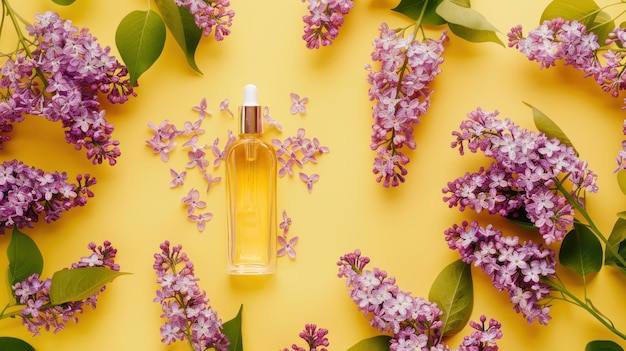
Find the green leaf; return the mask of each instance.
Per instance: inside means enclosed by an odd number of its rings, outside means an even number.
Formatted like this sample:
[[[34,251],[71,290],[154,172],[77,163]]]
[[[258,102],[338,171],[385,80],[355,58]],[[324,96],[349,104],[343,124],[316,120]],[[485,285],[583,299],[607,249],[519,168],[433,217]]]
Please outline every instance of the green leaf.
[[[35,349],[29,344],[23,340],[11,337],[0,337],[0,351],[35,351]]]
[[[549,138],[556,138],[562,143],[575,149],[571,141],[555,122],[550,119],[550,118],[541,111],[528,103],[524,102],[524,104],[531,108],[533,113],[533,117],[534,123],[536,127],[539,131],[543,133]]]
[[[562,242],[559,254],[559,260],[561,264],[576,272],[582,276],[592,273],[598,272],[602,268],[603,251],[599,240],[587,226],[577,223],[573,226],[575,227],[565,237]]]
[[[236,316],[232,319],[224,323],[223,326],[222,333],[227,337],[230,342],[228,349],[228,351],[243,351],[243,345],[241,325],[242,325],[242,313],[243,305],[241,305],[239,310]]]
[[[622,211],[617,213],[618,218],[625,219],[626,219],[626,211]]]
[[[185,8],[177,6],[174,1],[168,0],[155,0],[157,6],[164,19],[166,25],[170,32],[174,37],[177,43],[184,53],[186,57],[187,62],[192,69],[201,74],[202,73],[195,61],[195,53],[202,36],[202,30],[195,24],[193,15]]]
[[[100,291],[105,284],[112,281],[119,276],[129,274],[127,273],[115,271],[105,267],[85,267],[87,268],[67,269],[55,272],[52,278],[50,293],[50,297],[52,305],[57,305],[69,302],[82,300]]]
[[[490,23],[489,23],[485,17],[477,11],[469,7],[469,2],[465,2],[450,0],[443,0],[436,9],[436,13],[444,19],[450,24],[455,24],[470,29],[481,31],[490,31],[495,32],[499,30]]]
[[[442,330],[443,336],[450,336],[455,334],[462,330],[467,324],[471,315],[473,307],[473,286],[470,266],[459,259],[444,268],[439,274],[435,280],[429,292],[429,300],[436,303],[443,313],[440,318],[443,323]]]
[[[622,257],[626,258],[620,251],[626,238],[626,219],[618,218],[615,223],[613,227],[612,231],[607,240],[607,248],[605,254],[605,265],[609,265],[614,264],[621,268],[626,274],[626,268],[618,264],[618,260],[613,253],[613,251],[618,252]]]
[[[12,232],[12,237],[7,250],[9,265],[8,275],[10,284],[13,285],[26,279],[36,273],[41,275],[43,268],[43,257],[35,242],[28,236],[19,231],[16,227]]]
[[[166,29],[162,19],[156,12],[149,10],[147,11],[134,11],[125,16],[118,26],[115,37],[116,45],[124,62],[128,69],[130,76],[130,84],[133,85],[141,75],[151,67],[161,54],[165,44],[166,33]]]
[[[389,351],[391,337],[386,335],[380,335],[358,341],[359,342],[348,349],[347,351]]]
[[[65,6],[73,4],[76,0],[51,0],[55,3],[59,5]]]
[[[504,44],[495,32],[491,31],[481,30],[477,30],[473,29],[450,23],[448,25],[452,33],[461,38],[470,42],[478,43],[483,42],[493,42],[498,44],[504,47]]]
[[[624,351],[624,349],[616,343],[612,341],[608,340],[595,340],[588,343],[585,348],[585,351]]]
[[[626,195],[626,170],[621,170],[617,172],[617,178],[618,184],[622,193]]]
[[[399,4],[391,10],[403,14],[415,21],[419,20],[420,16],[422,16],[421,24],[428,25],[442,25],[447,23],[443,18],[436,13],[436,8],[443,0],[426,1],[424,0],[401,0]]]
[[[602,45],[610,32],[615,28],[615,24],[610,15],[600,9],[596,2],[592,0],[579,0],[575,1],[567,0],[554,0],[545,8],[540,19],[540,23],[546,20],[550,20],[556,18],[562,18],[568,20],[575,20],[586,26],[588,32],[591,31],[598,35],[598,42]]]

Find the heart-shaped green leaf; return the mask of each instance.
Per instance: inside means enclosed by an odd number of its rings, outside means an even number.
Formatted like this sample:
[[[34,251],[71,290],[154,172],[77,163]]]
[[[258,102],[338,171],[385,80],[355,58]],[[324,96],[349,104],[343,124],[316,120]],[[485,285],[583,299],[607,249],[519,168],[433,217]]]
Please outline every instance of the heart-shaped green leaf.
[[[391,337],[386,335],[380,335],[358,341],[359,342],[348,349],[347,351],[389,351]]]
[[[392,10],[396,12],[401,13],[415,21],[419,20],[420,16],[422,17],[421,24],[428,25],[442,25],[447,22],[436,13],[436,8],[443,0],[426,1],[424,0],[401,0],[399,4],[394,8]]]
[[[35,349],[29,344],[23,340],[11,337],[0,337],[0,351],[35,351]]]
[[[26,279],[36,273],[41,275],[43,268],[43,257],[35,242],[27,235],[14,228],[12,232],[12,236],[7,250],[7,254],[9,263],[8,276],[9,274],[8,282],[13,285]]]
[[[605,254],[605,258],[604,263],[607,265],[615,264],[624,271],[626,268],[617,263],[619,262],[618,257],[615,256],[613,252],[617,252],[620,256],[620,250],[622,243],[626,242],[626,219],[618,217],[615,223],[607,241],[607,248]]]
[[[618,184],[622,193],[626,195],[626,170],[621,170],[617,172],[617,178]]]
[[[556,138],[562,143],[575,149],[571,141],[570,140],[557,124],[541,111],[535,107],[525,102],[523,103],[531,108],[533,115],[533,120],[536,127],[539,131],[543,133],[549,138]]]
[[[439,274],[431,287],[429,294],[429,300],[436,303],[443,315],[440,318],[443,323],[442,330],[443,336],[450,336],[455,334],[462,330],[467,324],[471,315],[473,307],[473,285],[470,266],[462,261],[457,260],[444,268]]]
[[[598,272],[602,266],[603,251],[599,240],[587,226],[576,223],[573,230],[568,233],[563,240],[561,246],[559,253],[559,259],[560,263],[582,276],[592,273]]]
[[[87,268],[67,269],[58,271],[53,274],[50,291],[50,297],[52,305],[57,305],[74,301],[80,301],[89,297],[100,291],[105,284],[112,281],[119,276],[129,274],[112,270],[105,267],[85,267]]]
[[[243,305],[241,305],[237,314],[234,318],[224,323],[223,322],[223,326],[222,333],[227,337],[230,342],[228,349],[228,351],[243,351],[243,345],[241,325],[242,325],[242,313]]]
[[[470,29],[481,31],[485,31],[498,32],[497,28],[487,21],[487,19],[479,12],[469,7],[469,3],[465,2],[450,0],[444,0],[436,7],[436,13],[444,19],[450,24],[455,24]]]
[[[164,47],[166,35],[166,29],[162,19],[156,12],[149,10],[147,11],[134,11],[125,16],[118,26],[115,37],[116,45],[124,62],[128,69],[130,77],[131,85],[133,85],[141,75],[151,67],[161,54]]]
[[[624,349],[616,343],[612,341],[608,340],[595,340],[588,343],[585,348],[585,351],[624,351]]]
[[[482,30],[478,30],[465,27],[451,23],[448,24],[448,25],[452,33],[461,38],[470,42],[478,43],[485,42],[493,42],[502,46],[504,46],[504,44],[494,31]]]
[[[193,15],[185,8],[177,6],[174,1],[168,0],[156,0],[156,3],[168,29],[185,55],[187,62],[192,69],[201,74],[202,73],[195,61],[195,53],[202,36],[202,30],[195,24]]]
[[[65,6],[73,4],[76,0],[51,0],[55,3],[59,5]]]

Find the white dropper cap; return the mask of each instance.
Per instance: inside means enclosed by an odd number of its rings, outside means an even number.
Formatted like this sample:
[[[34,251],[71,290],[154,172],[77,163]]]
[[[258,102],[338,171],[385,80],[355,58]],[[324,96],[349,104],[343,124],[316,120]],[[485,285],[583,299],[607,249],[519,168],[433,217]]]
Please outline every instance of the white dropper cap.
[[[244,97],[243,106],[258,106],[258,94],[257,87],[253,84],[247,84],[244,88]]]
[[[253,84],[244,85],[244,99],[243,105],[239,108],[240,120],[240,134],[262,134],[263,130],[263,123],[262,119],[261,106],[258,105],[258,96],[257,87]]]

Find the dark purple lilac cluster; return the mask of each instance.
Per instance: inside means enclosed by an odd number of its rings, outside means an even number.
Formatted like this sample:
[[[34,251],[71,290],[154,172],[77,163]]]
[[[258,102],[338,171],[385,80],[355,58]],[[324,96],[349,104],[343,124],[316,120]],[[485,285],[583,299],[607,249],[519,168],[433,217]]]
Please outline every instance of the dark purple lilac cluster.
[[[598,42],[598,36],[589,30],[582,23],[556,18],[551,20],[544,21],[540,26],[532,30],[525,36],[522,31],[522,25],[515,26],[508,34],[509,46],[516,48],[522,53],[526,55],[529,60],[539,62],[542,68],[548,68],[561,61],[566,65],[583,72],[585,77],[592,77],[602,90],[609,93],[616,99],[622,91],[626,89],[626,81],[623,76],[625,65],[626,52],[622,49],[626,44],[626,29],[617,26],[610,34],[605,46]],[[624,142],[617,158],[617,170],[626,170],[626,140]],[[618,44],[612,49],[610,44]]]
[[[395,278],[387,275],[386,271],[376,268],[369,270],[364,269],[370,261],[369,257],[362,256],[358,249],[341,257],[338,263],[339,269],[338,277],[345,277],[350,296],[357,305],[359,310],[363,311],[370,319],[370,324],[382,332],[388,332],[393,334],[390,344],[389,351],[407,351],[411,350],[434,351],[447,351],[451,349],[441,341],[443,324],[441,319],[442,313],[436,304],[419,297],[413,297],[411,293],[400,290],[395,282]],[[469,336],[465,337],[458,351],[482,350],[498,351],[496,340],[500,339],[502,335],[499,322],[492,320],[485,326],[486,317],[481,317],[481,324],[474,322],[470,324],[475,331]]]
[[[184,7],[193,15],[195,24],[202,30],[204,36],[208,36],[213,32],[216,40],[221,41],[226,36],[230,34],[230,27],[235,14],[234,10],[227,8],[231,5],[229,0],[213,0],[209,1],[201,0],[175,0],[176,5]]]
[[[326,46],[331,45],[338,35],[339,29],[344,24],[344,18],[354,6],[353,0],[301,0],[308,2],[307,9],[310,12],[302,18],[305,24],[304,31],[302,38],[305,42],[308,49],[317,49],[321,46]]]
[[[97,164],[107,161],[114,166],[116,159],[120,155],[119,142],[110,138],[115,126],[106,121],[105,114],[98,99],[100,93],[105,94],[111,103],[122,103],[135,94],[129,80],[127,69],[110,54],[110,49],[101,47],[95,38],[85,28],[81,29],[71,25],[71,21],[61,19],[57,13],[47,12],[36,16],[37,21],[27,28],[34,46],[23,44],[23,49],[8,57],[0,69],[0,132],[5,133],[0,140],[0,148],[9,137],[5,134],[11,131],[11,124],[22,121],[26,115],[40,115],[53,122],[60,121],[65,131],[66,140],[78,150],[85,148],[88,158]]]
[[[51,278],[41,280],[39,274],[34,274],[25,280],[16,284],[11,288],[19,304],[25,305],[21,312],[22,323],[35,335],[39,335],[41,328],[47,331],[51,330],[56,333],[64,329],[66,324],[73,319],[76,324],[78,320],[77,315],[83,312],[83,306],[90,306],[95,310],[99,293],[105,290],[106,286],[101,287],[100,291],[83,300],[70,302],[52,306],[50,296]],[[80,269],[84,267],[106,267],[119,272],[119,265],[114,262],[117,250],[106,240],[103,245],[89,244],[88,248],[92,251],[91,255],[82,258],[76,263],[72,264],[71,269]]]
[[[504,237],[500,231],[495,229],[490,225],[481,228],[476,221],[471,223],[463,222],[461,226],[456,225],[445,231],[446,240],[450,249],[458,251],[465,263],[480,267],[483,272],[490,276],[493,286],[500,291],[506,291],[515,310],[523,315],[530,324],[536,319],[542,324],[547,324],[551,317],[549,315],[550,307],[548,303],[551,290],[548,284],[540,281],[544,278],[554,278],[556,264],[554,251],[531,242],[520,242],[519,237]]]
[[[291,350],[296,351],[327,351],[327,347],[329,346],[329,341],[326,335],[328,334],[328,330],[324,328],[318,328],[316,324],[306,324],[304,330],[299,333],[299,337],[305,341],[308,347],[308,349],[299,346],[292,343]],[[289,351],[290,349],[285,348],[281,351]]]
[[[212,348],[221,351],[226,351],[230,343],[228,339],[222,332],[222,323],[217,314],[208,304],[209,300],[205,291],[201,291],[197,283],[199,279],[195,277],[193,264],[182,250],[182,245],[171,246],[168,240],[160,245],[161,252],[154,255],[155,260],[153,267],[157,275],[157,283],[162,287],[157,292],[154,301],[161,304],[163,313],[161,317],[167,320],[161,328],[162,342],[169,345],[173,342],[187,340],[195,351],[202,351]]]
[[[77,184],[67,183],[68,177],[66,173],[50,173],[30,167],[19,161],[15,160],[0,163],[0,234],[6,229],[29,227],[43,215],[46,222],[51,222],[60,218],[62,212],[78,206],[82,206],[94,195],[90,189],[96,183],[96,179],[87,174],[83,176],[79,174],[76,178]]]
[[[365,67],[369,72],[367,80],[371,87],[369,91],[370,100],[375,101],[372,111],[373,122],[370,148],[377,151],[374,163],[373,173],[377,175],[377,182],[382,182],[384,187],[395,187],[404,182],[408,172],[404,166],[411,160],[402,150],[403,148],[416,149],[413,131],[414,127],[430,107],[430,96],[433,90],[428,86],[441,71],[440,65],[443,61],[443,45],[449,38],[444,30],[439,40],[426,39],[422,41],[416,40],[414,33],[404,37],[404,31],[393,30],[383,23],[379,29],[381,34],[373,43],[372,61],[381,63],[377,70],[368,65]]]
[[[468,207],[478,212],[484,211],[529,223],[536,227],[547,245],[561,241],[573,227],[575,208],[583,203],[585,192],[597,192],[596,175],[587,168],[587,163],[579,159],[574,149],[555,138],[548,138],[545,134],[520,128],[507,119],[497,119],[498,112],[486,112],[480,108],[468,114],[469,118],[461,122],[460,130],[452,133],[457,139],[450,145],[463,155],[466,148],[475,153],[479,151],[494,161],[486,168],[481,167],[478,172],[469,173],[451,182],[443,189],[444,199],[450,207],[458,206],[461,211]],[[522,313],[530,323],[535,320],[547,325],[549,308],[546,302],[551,289],[542,279],[554,278],[555,262],[553,250],[531,242],[521,242],[517,236],[503,236],[501,232],[489,226],[482,228],[476,222],[464,223],[460,226],[456,225],[445,231],[446,239],[450,248],[458,251],[465,262],[479,267],[491,277],[493,285],[499,290],[507,291],[516,311]]]

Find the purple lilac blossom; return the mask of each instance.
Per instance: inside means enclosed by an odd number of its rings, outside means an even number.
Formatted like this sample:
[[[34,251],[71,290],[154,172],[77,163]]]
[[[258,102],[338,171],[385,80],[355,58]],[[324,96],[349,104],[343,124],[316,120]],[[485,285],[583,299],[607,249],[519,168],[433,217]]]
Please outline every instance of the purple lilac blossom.
[[[576,21],[570,21],[559,18],[545,21],[538,27],[530,31],[526,37],[523,33],[521,25],[513,27],[508,34],[509,41],[508,45],[517,49],[527,56],[529,60],[539,62],[541,68],[555,66],[557,61],[561,61],[565,64],[583,72],[585,77],[592,77],[602,90],[617,98],[622,90],[626,89],[626,81],[623,76],[626,53],[620,49],[626,45],[626,29],[617,27],[610,33],[605,46],[601,46],[595,33],[588,31],[584,25]],[[624,141],[618,155],[616,171],[621,170],[626,170],[626,141]],[[610,44],[617,44],[616,49],[611,49]],[[626,136],[626,128],[623,132]]]
[[[473,153],[482,151],[484,155],[493,159],[493,163],[486,168],[480,168],[478,172],[469,173],[451,182],[442,190],[445,195],[443,199],[451,207],[458,206],[461,211],[468,207],[478,212],[485,211],[489,213],[532,222],[548,245],[561,240],[573,226],[574,208],[559,191],[566,191],[564,185],[571,185],[570,195],[582,203],[585,191],[597,192],[596,175],[587,168],[587,163],[579,159],[574,149],[562,143],[556,138],[549,139],[545,134],[526,130],[517,126],[508,119],[497,119],[498,112],[487,112],[479,108],[468,114],[469,119],[461,121],[460,130],[452,133],[457,139],[450,145],[463,155],[466,147]]]
[[[491,278],[493,286],[500,291],[507,291],[516,312],[521,313],[531,324],[535,319],[541,324],[547,324],[550,319],[549,313],[550,307],[547,303],[551,289],[542,279],[555,277],[555,268],[556,264],[554,251],[531,242],[520,242],[518,237],[504,237],[501,231],[495,229],[490,225],[481,228],[476,221],[471,223],[463,222],[461,226],[455,225],[445,231],[445,237],[450,249],[459,251],[463,262],[478,267]]]
[[[369,257],[361,256],[360,250],[356,250],[341,257],[338,263],[339,269],[338,277],[345,277],[350,296],[357,305],[359,310],[364,312],[369,318],[370,324],[382,332],[392,333],[393,337],[390,342],[390,351],[418,350],[426,351],[451,350],[448,346],[441,342],[443,322],[441,320],[442,312],[436,304],[419,297],[413,297],[411,293],[400,290],[395,283],[395,278],[387,275],[386,271],[376,268],[369,270],[364,269],[370,261]],[[498,350],[496,340],[501,338],[500,323],[492,319],[485,330],[485,317],[481,316],[481,323],[470,323],[471,327],[476,330],[471,336],[465,337],[458,351],[483,350]]]
[[[302,2],[308,2],[307,9],[310,12],[302,18],[305,25],[302,38],[305,42],[308,49],[318,49],[322,46],[326,46],[331,45],[338,35],[339,29],[344,24],[344,18],[354,6],[353,0],[302,0]]]
[[[405,39],[402,31],[392,30],[384,23],[379,27],[380,35],[373,43],[374,49],[371,55],[373,61],[380,62],[379,71],[366,64],[368,72],[367,80],[371,87],[369,91],[370,100],[375,101],[372,111],[373,122],[370,148],[377,151],[373,171],[377,176],[377,182],[382,182],[385,187],[396,186],[405,181],[407,171],[404,166],[409,162],[409,157],[400,150],[405,147],[412,149],[416,148],[413,132],[414,125],[420,122],[420,116],[424,115],[430,106],[430,96],[433,90],[428,86],[441,71],[439,66],[443,61],[443,45],[449,38],[444,30],[439,40],[427,39],[421,42],[410,35]]]
[[[77,314],[83,313],[83,306],[90,306],[95,310],[99,293],[104,291],[106,286],[102,287],[99,292],[83,300],[70,302],[57,305],[51,305],[50,295],[51,279],[40,280],[39,274],[35,273],[25,280],[14,285],[12,289],[16,299],[19,304],[25,305],[21,312],[22,322],[33,335],[40,335],[41,327],[47,331],[51,330],[55,333],[60,332],[71,319],[78,323]],[[117,272],[121,268],[114,261],[117,251],[108,240],[98,246],[93,242],[87,246],[92,252],[89,256],[83,257],[76,263],[72,264],[71,269],[80,269],[86,267],[107,267]]]
[[[136,95],[129,81],[127,68],[110,55],[110,47],[102,48],[88,31],[71,25],[70,21],[61,19],[58,15],[50,11],[36,16],[37,21],[27,29],[35,46],[31,49],[24,49],[9,57],[0,68],[0,91],[6,91],[0,94],[0,132],[11,132],[10,124],[22,121],[25,115],[40,115],[53,122],[60,121],[65,129],[66,141],[74,145],[77,150],[85,148],[87,156],[94,163],[101,163],[106,160],[111,165],[116,164],[116,158],[120,155],[119,142],[110,138],[115,127],[104,119],[105,113],[98,99],[99,92],[105,94],[111,103],[123,103],[132,95]],[[3,134],[0,138],[0,148],[9,137]]]
[[[292,343],[291,350],[296,351],[327,351],[326,347],[330,346],[329,345],[329,341],[326,335],[328,334],[328,330],[324,328],[318,328],[316,324],[306,324],[304,330],[299,333],[299,337],[305,341],[308,347],[308,350],[295,344]],[[290,349],[285,348],[281,351],[289,351]]]
[[[197,283],[199,279],[194,274],[194,266],[182,249],[181,245],[171,246],[168,240],[160,245],[161,252],[154,255],[154,267],[157,277],[157,282],[161,288],[157,292],[154,301],[161,304],[163,313],[161,317],[167,320],[161,328],[162,342],[168,345],[176,341],[189,341],[194,351],[201,351],[213,348],[219,351],[226,351],[230,343],[226,336],[222,332],[222,323],[217,314],[208,304],[209,300],[205,291],[201,291]]]
[[[317,163],[317,156],[324,154],[329,152],[329,148],[321,145],[318,139],[314,137],[312,139],[305,137],[305,129],[299,128],[295,136],[291,136],[286,138],[282,141],[278,139],[273,139],[272,144],[276,151],[279,167],[278,175],[283,178],[286,174],[293,175],[294,165],[302,169],[307,162]]]
[[[87,199],[95,196],[90,189],[97,181],[88,174],[76,176],[76,184],[67,183],[68,177],[65,172],[61,173],[56,172],[50,173],[29,166],[16,160],[0,162],[0,233],[3,233],[5,229],[31,227],[43,214],[45,222],[49,223],[60,218],[62,212],[78,206],[86,205]]]
[[[209,1],[201,0],[175,0],[176,5],[180,7],[184,7],[194,16],[194,21],[198,28],[202,29],[204,36],[209,36],[214,30],[214,36],[217,41],[223,40],[225,36],[229,35],[233,18],[235,14],[234,10],[227,8],[231,5],[229,0],[213,0]]]

